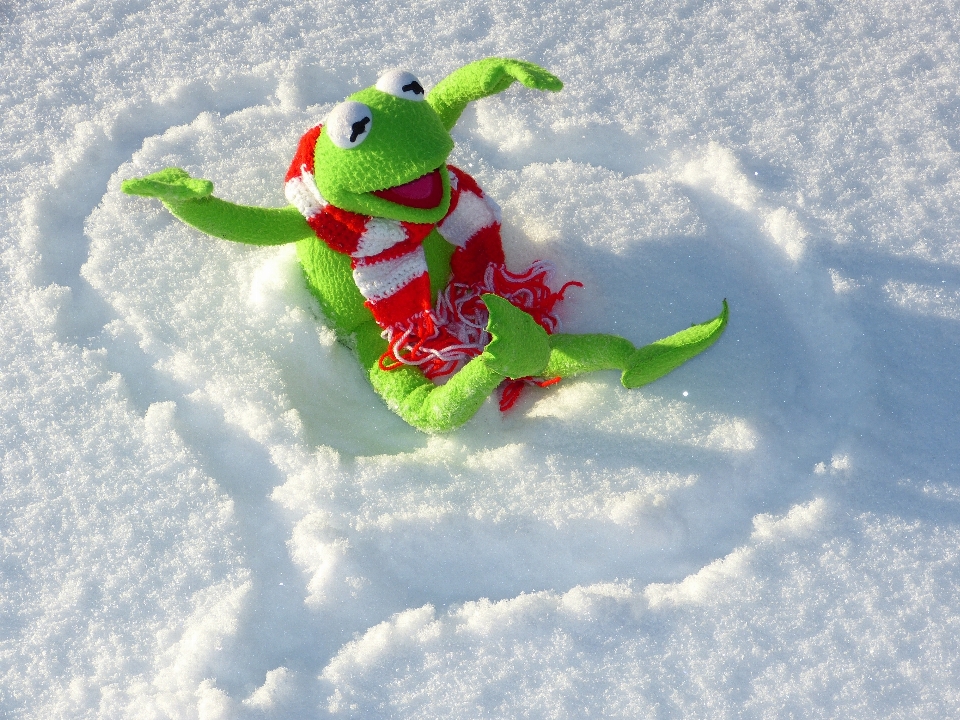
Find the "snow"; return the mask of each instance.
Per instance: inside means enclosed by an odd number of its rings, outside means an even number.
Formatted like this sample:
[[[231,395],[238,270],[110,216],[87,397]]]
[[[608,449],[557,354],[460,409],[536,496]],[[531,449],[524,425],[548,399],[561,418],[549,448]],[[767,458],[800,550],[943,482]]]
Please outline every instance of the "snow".
[[[350,2],[77,0],[0,5],[0,304],[0,714],[24,718],[951,717],[960,705],[960,398],[956,360],[960,302],[960,12],[946,2],[607,2]],[[505,416],[490,402],[461,430],[435,438],[415,431],[386,409],[332,333],[303,284],[292,247],[246,248],[203,236],[173,220],[157,202],[121,195],[119,181],[174,164],[213,181],[221,198],[264,206],[284,205],[282,180],[299,135],[353,90],[372,85],[386,68],[409,68],[428,88],[460,65],[490,55],[520,57],[549,67],[567,83],[557,96],[516,88],[470,107],[455,130],[454,158],[502,208],[508,258],[516,267],[542,257],[586,287],[569,291],[563,321],[570,332],[615,332],[643,344],[731,308],[730,328],[711,350],[653,385],[627,392],[610,372],[531,391]]]

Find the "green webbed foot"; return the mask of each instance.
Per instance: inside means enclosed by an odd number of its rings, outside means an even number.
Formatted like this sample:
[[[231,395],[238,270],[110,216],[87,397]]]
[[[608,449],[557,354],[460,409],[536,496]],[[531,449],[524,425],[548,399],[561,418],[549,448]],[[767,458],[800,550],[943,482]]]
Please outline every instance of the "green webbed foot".
[[[193,199],[208,197],[213,193],[213,183],[208,180],[192,178],[187,172],[179,168],[170,167],[141,178],[128,179],[122,182],[121,189],[125,194],[159,198],[162,202],[175,204]]]
[[[489,319],[487,329],[492,338],[481,355],[487,367],[501,375],[513,379],[540,375],[550,360],[551,349],[547,333],[529,314],[512,305],[509,301],[492,294],[483,294],[482,298],[489,312]]]
[[[695,325],[687,329],[638,349],[631,359],[629,366],[622,374],[622,384],[628,388],[635,388],[649,383],[667,374],[714,343],[724,331],[728,321],[729,309],[725,299],[721,314],[709,321]]]

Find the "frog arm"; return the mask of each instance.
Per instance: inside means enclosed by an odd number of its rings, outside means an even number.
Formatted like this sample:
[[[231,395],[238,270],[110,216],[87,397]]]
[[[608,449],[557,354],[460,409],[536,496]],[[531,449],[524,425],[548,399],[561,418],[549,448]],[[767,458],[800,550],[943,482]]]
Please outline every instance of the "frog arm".
[[[264,246],[295,242],[315,235],[300,212],[293,206],[281,208],[262,208],[234,204],[212,197],[173,203],[163,201],[168,210],[180,220],[209,235],[227,240],[248,244]]]
[[[192,178],[184,171],[177,168],[169,168],[147,176],[124,181],[121,188],[127,194],[158,198],[175,217],[205,233],[223,239],[254,245],[275,245],[293,242],[315,235],[298,210],[292,206],[281,208],[264,208],[240,205],[212,197],[213,185],[210,181]]]
[[[453,72],[438,83],[428,94],[426,100],[438,114],[447,131],[451,130],[467,105],[471,102],[506,90],[515,80],[532,89],[558,91],[563,87],[562,81],[544,68],[525,61],[503,58],[487,58],[469,64]]]

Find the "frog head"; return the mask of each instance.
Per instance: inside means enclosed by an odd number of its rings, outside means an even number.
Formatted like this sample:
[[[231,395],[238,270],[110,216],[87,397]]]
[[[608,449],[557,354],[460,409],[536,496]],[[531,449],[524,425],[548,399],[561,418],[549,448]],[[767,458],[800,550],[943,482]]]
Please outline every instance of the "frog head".
[[[315,147],[315,180],[321,195],[334,206],[357,213],[415,223],[436,223],[446,215],[450,202],[449,176],[444,165],[454,143],[440,116],[426,100],[426,95],[419,81],[409,72],[394,70],[383,75],[374,86],[353,94],[333,109],[323,126]]]

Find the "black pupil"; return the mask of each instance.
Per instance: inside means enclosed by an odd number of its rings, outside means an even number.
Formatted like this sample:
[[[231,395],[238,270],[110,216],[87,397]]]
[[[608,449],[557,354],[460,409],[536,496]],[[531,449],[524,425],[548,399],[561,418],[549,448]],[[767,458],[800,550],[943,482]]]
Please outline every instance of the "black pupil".
[[[363,134],[366,130],[366,126],[370,121],[370,117],[364,117],[364,118],[352,124],[350,142],[355,142],[359,136]]]
[[[414,80],[409,83],[401,87],[402,92],[407,92],[412,91],[416,95],[423,95],[424,91],[422,87],[418,81]]]

